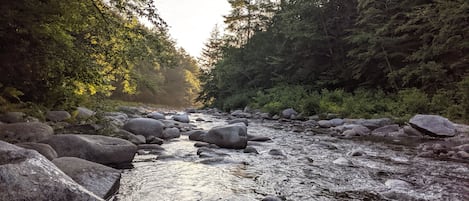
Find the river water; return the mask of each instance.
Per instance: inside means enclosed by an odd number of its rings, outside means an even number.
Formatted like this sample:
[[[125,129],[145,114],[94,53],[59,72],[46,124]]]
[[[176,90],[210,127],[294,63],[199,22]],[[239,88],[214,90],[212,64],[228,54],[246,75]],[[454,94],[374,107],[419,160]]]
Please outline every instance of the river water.
[[[188,140],[186,135],[162,145],[166,150],[165,154],[173,157],[157,160],[155,155],[136,156],[134,160],[134,168],[123,172],[117,201],[154,201],[237,200],[242,201],[261,200],[268,195],[273,195],[286,200],[444,200],[458,201],[469,200],[469,164],[463,163],[416,157],[418,152],[414,143],[399,143],[389,140],[367,140],[339,139],[330,135],[313,131],[295,132],[285,129],[277,121],[249,122],[248,134],[271,137],[271,142],[249,142],[260,154],[245,153],[241,150],[215,149],[219,152],[227,154],[222,161],[209,164],[202,163],[197,153],[197,148],[193,146],[195,142]],[[225,120],[212,116],[201,114],[191,114],[191,120],[200,117],[209,121],[195,123],[198,127],[207,130],[214,126],[226,124]],[[281,150],[285,155],[269,155],[271,149]],[[350,156],[349,152],[356,150],[363,152],[363,156]],[[346,162],[337,162],[337,158],[341,158]]]

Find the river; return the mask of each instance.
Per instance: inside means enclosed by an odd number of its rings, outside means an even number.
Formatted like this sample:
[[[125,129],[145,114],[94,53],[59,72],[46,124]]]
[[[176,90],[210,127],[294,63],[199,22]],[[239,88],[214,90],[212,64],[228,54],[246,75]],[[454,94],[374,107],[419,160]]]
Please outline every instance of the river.
[[[286,200],[444,200],[458,201],[469,200],[469,165],[464,163],[417,157],[418,151],[414,143],[400,143],[390,140],[340,139],[327,133],[313,131],[295,132],[280,123],[276,121],[253,121],[248,126],[248,134],[271,137],[272,141],[266,142],[250,142],[249,145],[256,148],[259,154],[245,153],[241,150],[215,149],[218,152],[227,154],[222,161],[208,164],[202,163],[197,153],[197,147],[193,146],[195,142],[189,140],[187,136],[172,140],[162,145],[166,150],[165,155],[173,156],[157,160],[157,155],[140,155],[135,157],[132,169],[123,171],[120,189],[116,199],[122,201],[168,201],[221,200],[240,201],[261,200],[268,195],[273,195]],[[224,118],[197,113],[191,115],[191,119],[202,118],[207,121],[194,123],[199,127],[207,130],[214,126],[227,124]],[[273,155],[268,152],[273,149],[279,150],[284,155]],[[350,156],[352,151],[361,152],[363,156]]]

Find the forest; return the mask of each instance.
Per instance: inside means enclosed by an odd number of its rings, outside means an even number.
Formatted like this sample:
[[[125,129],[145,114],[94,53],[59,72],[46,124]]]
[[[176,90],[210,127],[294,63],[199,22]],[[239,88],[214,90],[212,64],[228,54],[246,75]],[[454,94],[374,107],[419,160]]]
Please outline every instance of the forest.
[[[306,115],[333,113],[346,117],[357,117],[368,118],[377,116],[408,117],[417,113],[428,113],[444,115],[453,119],[469,120],[469,2],[465,0],[297,0],[266,1],[258,0],[229,0],[233,10],[225,18],[227,30],[224,34],[214,31],[203,52],[203,70],[201,74],[202,90],[198,98],[208,106],[217,107],[226,111],[247,106],[275,114],[284,109],[290,107]]]
[[[453,119],[468,121],[469,115],[469,1],[463,0],[227,0],[233,9],[225,16],[225,25],[215,27],[200,57],[195,59],[177,46],[168,33],[168,26],[158,13],[157,4],[152,0],[89,0],[85,1],[33,0],[3,1],[0,5],[3,11],[0,20],[0,105],[20,104],[24,107],[39,106],[50,109],[67,109],[100,99],[112,99],[181,106],[190,106],[197,102],[209,107],[216,107],[227,111],[248,106],[274,114],[286,108],[293,108],[305,115],[334,113],[346,117],[360,117],[367,118],[382,116],[407,118],[416,113],[440,114]]]
[[[16,1],[1,1],[2,16],[0,22],[0,105],[18,104],[22,107],[40,106],[47,109],[70,109],[84,103],[106,98],[162,104],[172,104],[178,106],[190,106],[199,89],[198,77],[198,67],[195,59],[190,56],[182,49],[176,48],[175,43],[169,36],[166,22],[159,16],[153,0],[112,0],[108,1],[94,0],[81,1],[77,0],[66,1],[54,0],[20,0]]]

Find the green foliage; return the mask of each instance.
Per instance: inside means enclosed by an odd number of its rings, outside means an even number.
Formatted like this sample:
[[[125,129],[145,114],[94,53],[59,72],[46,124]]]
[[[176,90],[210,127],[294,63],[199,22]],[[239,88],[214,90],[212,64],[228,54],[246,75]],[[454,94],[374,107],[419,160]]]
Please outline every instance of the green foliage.
[[[430,101],[427,95],[421,90],[414,88],[410,88],[412,89],[407,89],[399,91],[397,95],[397,102],[395,106],[396,113],[400,115],[401,116],[417,114],[425,114],[429,112],[429,109]]]

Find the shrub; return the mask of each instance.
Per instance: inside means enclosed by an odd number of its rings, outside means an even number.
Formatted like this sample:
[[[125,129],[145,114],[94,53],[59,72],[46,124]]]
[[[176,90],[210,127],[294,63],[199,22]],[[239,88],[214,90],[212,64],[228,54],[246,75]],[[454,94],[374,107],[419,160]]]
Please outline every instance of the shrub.
[[[410,88],[412,89],[405,89],[398,92],[397,97],[397,103],[394,107],[395,114],[398,116],[411,116],[415,114],[421,114],[428,113],[429,111],[429,107],[430,103],[427,94],[420,90],[415,88]]]

